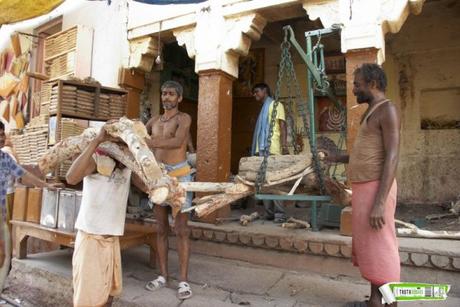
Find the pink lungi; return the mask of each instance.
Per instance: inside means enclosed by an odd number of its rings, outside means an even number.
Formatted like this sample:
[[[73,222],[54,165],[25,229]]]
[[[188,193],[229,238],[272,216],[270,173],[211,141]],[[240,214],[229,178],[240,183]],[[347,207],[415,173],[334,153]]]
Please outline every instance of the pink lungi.
[[[400,281],[400,261],[394,220],[396,205],[397,185],[395,180],[388,195],[385,205],[385,224],[381,230],[375,230],[370,226],[369,219],[370,214],[379,186],[380,181],[375,181],[352,183],[352,260],[354,265],[359,267],[362,276],[373,284],[379,286],[389,282],[396,282]]]

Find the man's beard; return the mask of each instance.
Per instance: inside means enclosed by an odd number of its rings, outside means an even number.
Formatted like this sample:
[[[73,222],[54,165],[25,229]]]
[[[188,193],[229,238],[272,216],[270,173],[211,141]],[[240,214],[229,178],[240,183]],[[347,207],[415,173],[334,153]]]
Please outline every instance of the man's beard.
[[[175,108],[176,106],[177,108],[177,103],[167,102],[163,102],[162,105],[165,110],[170,110]]]
[[[356,95],[357,102],[360,104],[365,103],[367,103],[371,101],[372,97],[371,95],[364,93],[358,93],[360,94]]]

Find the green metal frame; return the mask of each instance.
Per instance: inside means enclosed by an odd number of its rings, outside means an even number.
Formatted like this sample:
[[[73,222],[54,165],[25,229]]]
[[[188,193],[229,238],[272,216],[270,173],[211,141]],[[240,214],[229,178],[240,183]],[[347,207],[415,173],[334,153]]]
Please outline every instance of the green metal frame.
[[[301,58],[305,63],[307,67],[308,108],[310,117],[310,145],[312,151],[316,151],[316,131],[314,113],[315,115],[315,105],[314,84],[316,83],[320,91],[331,99],[338,109],[344,112],[346,111],[327,83],[327,79],[325,73],[324,50],[324,46],[320,44],[314,49],[312,45],[312,37],[319,37],[323,35],[331,34],[340,30],[340,28],[336,27],[305,32],[307,54],[302,48],[295,38],[293,30],[290,26],[286,26],[282,29],[289,34],[289,42],[295,47]],[[255,194],[257,200],[282,200],[305,201],[311,202],[311,223],[313,231],[319,231],[318,222],[318,203],[329,202],[332,198],[327,195],[309,195],[303,194],[283,195],[261,194]]]

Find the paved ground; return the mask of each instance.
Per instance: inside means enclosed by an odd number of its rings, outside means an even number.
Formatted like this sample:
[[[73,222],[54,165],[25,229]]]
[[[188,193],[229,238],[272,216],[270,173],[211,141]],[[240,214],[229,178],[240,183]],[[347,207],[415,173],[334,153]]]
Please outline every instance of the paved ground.
[[[254,265],[244,262],[194,254],[191,258],[190,279],[195,297],[185,301],[179,301],[176,297],[176,278],[178,270],[177,256],[174,252],[170,253],[170,266],[172,279],[168,287],[153,293],[144,290],[144,284],[158,273],[146,265],[148,256],[146,248],[136,248],[123,253],[124,289],[122,296],[115,301],[115,306],[159,306],[164,307],[175,306],[230,306],[235,305],[262,306],[286,306],[290,307],[311,306],[341,306],[345,301],[364,300],[369,288],[363,281],[342,276],[325,276],[308,272],[297,272],[270,267]],[[4,293],[11,299],[19,299],[22,306],[70,306],[71,286],[70,280],[71,276],[70,266],[71,260],[71,253],[65,250],[43,255],[32,256],[25,260],[15,260],[9,287]],[[460,298],[450,297],[447,301],[438,303],[421,302],[400,304],[400,306],[460,306]],[[42,286],[41,290],[31,289]]]

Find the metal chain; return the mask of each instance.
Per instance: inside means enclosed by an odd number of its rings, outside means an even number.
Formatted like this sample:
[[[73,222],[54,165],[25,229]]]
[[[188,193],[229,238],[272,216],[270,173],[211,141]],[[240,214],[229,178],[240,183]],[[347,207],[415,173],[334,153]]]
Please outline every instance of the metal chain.
[[[308,110],[305,109],[305,103],[302,103],[300,86],[297,80],[294,66],[290,52],[290,48],[291,46],[287,39],[289,33],[286,31],[283,43],[281,45],[281,58],[276,86],[274,103],[270,121],[269,136],[268,135],[267,146],[263,153],[263,159],[257,175],[255,184],[257,193],[259,193],[262,186],[266,179],[266,174],[268,163],[268,157],[270,153],[271,139],[273,135],[273,129],[275,124],[278,104],[281,91],[281,83],[285,77],[288,81],[287,85],[289,93],[288,97],[291,97],[291,86],[293,83],[297,99],[297,109],[301,115],[304,124],[305,130],[311,149],[314,170],[318,177],[321,195],[325,194],[324,175],[319,160],[316,146],[312,146],[312,142],[310,132],[310,124],[307,116]]]
[[[299,152],[298,145],[297,147],[296,140],[296,134],[295,130],[296,126],[296,122],[294,117],[295,115],[292,109],[292,106],[295,101],[294,102],[292,98],[290,95],[289,100],[286,104],[285,103],[287,109],[288,115],[286,118],[286,125],[288,125],[290,137],[291,139],[291,146],[293,147],[294,153],[294,154],[298,154]],[[288,119],[290,119],[291,123],[288,123]]]
[[[277,110],[279,104],[279,100],[281,89],[281,85],[286,68],[286,52],[289,54],[290,43],[287,40],[287,35],[281,45],[281,59],[279,68],[278,77],[276,85],[275,96],[270,122],[268,138],[266,148],[259,148],[259,151],[263,149],[263,160],[261,163],[258,173],[257,173],[255,185],[257,193],[260,193],[261,187],[265,183],[266,179],[266,173],[268,165],[268,157],[270,153],[271,142],[274,130],[275,122],[276,122]]]
[[[308,111],[305,108],[306,103],[299,102],[298,108],[304,124],[305,130],[310,147],[310,150],[312,154],[313,166],[315,172],[317,176],[319,181],[320,193],[322,195],[325,193],[324,174],[320,164],[316,145],[313,145],[311,138],[310,129],[310,124],[309,120],[307,116]],[[301,97],[301,92],[299,84],[296,78],[295,71],[291,71],[296,89],[297,97]]]

